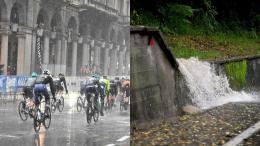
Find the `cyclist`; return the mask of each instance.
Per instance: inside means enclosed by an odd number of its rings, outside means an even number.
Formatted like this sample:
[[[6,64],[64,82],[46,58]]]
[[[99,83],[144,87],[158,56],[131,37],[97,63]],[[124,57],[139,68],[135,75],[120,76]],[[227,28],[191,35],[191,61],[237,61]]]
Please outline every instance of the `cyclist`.
[[[103,113],[104,103],[104,99],[106,96],[107,91],[109,82],[109,80],[105,79],[103,75],[103,79],[102,77],[99,81],[99,91],[101,99],[101,109],[100,113],[102,117],[104,114]]]
[[[50,103],[50,99],[47,88],[47,85],[49,85],[54,101],[56,101],[55,94],[55,90],[52,77],[51,76],[50,71],[46,70],[45,69],[42,73],[42,75],[38,76],[36,79],[34,87],[35,103],[36,107],[38,107],[40,103],[40,100],[42,100],[37,98],[42,94],[43,96],[44,94],[46,104],[49,105]]]
[[[117,86],[117,90],[118,92],[122,92],[121,89],[121,83],[119,77],[115,77],[115,82]]]
[[[97,108],[96,103],[97,105],[98,95],[98,89],[99,79],[95,76],[90,77],[87,81],[86,79],[85,88],[85,96],[87,99],[88,103],[90,103],[91,94],[94,94],[95,95],[94,102],[94,103]]]
[[[23,92],[25,97],[28,98],[32,99],[33,97],[33,90],[32,92],[36,79],[36,77],[39,75],[35,72],[34,71],[31,75],[31,78],[28,78],[23,88]]]
[[[115,101],[114,103],[115,100],[116,95],[117,97],[117,86],[114,80],[111,80],[110,83],[110,94],[114,105]]]
[[[128,104],[129,103],[130,93],[130,80],[128,79],[124,79],[122,82],[122,90],[125,96],[124,99],[125,104]]]
[[[105,94],[107,98],[107,102],[109,98],[110,86],[110,82],[107,78],[107,76],[103,76],[103,80],[106,86],[106,94]]]
[[[65,76],[61,73],[58,75],[58,79],[54,80],[54,84],[55,86],[56,92],[60,92],[64,91],[64,87],[67,95],[68,93],[68,89],[67,88]],[[62,85],[63,83],[63,87]]]
[[[124,103],[125,105],[129,104],[130,92],[130,84],[126,84],[125,88],[124,89],[125,95],[124,99]],[[127,106],[125,106],[125,110],[127,110]]]

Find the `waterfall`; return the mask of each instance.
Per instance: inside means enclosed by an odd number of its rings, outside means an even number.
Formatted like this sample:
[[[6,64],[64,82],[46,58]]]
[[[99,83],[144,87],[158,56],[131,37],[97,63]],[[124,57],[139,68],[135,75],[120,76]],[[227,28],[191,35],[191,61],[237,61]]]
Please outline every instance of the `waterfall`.
[[[183,75],[185,79],[187,86],[189,89],[189,95],[193,103],[195,104],[202,109],[208,109],[213,107],[218,106],[231,102],[257,102],[258,100],[256,97],[243,91],[239,92],[232,90],[229,85],[228,78],[224,74],[219,76],[216,72],[215,68],[210,63],[206,62],[200,61],[196,58],[191,58],[189,59],[177,59],[177,60],[179,64],[179,69],[180,71]]]

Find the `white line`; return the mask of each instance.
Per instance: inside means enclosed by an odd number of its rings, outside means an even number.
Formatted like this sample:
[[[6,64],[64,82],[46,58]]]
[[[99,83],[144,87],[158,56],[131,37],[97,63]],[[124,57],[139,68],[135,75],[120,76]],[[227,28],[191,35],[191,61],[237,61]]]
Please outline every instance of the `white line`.
[[[0,109],[0,111],[7,111],[9,109]]]
[[[7,135],[0,135],[0,137],[4,137],[13,138],[17,138],[17,136]]]
[[[122,121],[118,121],[118,123],[127,124],[131,123],[130,122]]]
[[[131,136],[125,136],[121,137],[121,138],[116,141],[119,142],[120,142],[125,140],[129,138]]]
[[[235,137],[225,144],[222,146],[233,146],[237,145],[243,141],[245,139],[249,137],[253,134],[260,130],[260,121],[258,122],[254,125],[251,127],[247,129],[243,132],[237,136]]]
[[[107,144],[109,145],[104,145],[107,146],[115,146],[115,144]]]

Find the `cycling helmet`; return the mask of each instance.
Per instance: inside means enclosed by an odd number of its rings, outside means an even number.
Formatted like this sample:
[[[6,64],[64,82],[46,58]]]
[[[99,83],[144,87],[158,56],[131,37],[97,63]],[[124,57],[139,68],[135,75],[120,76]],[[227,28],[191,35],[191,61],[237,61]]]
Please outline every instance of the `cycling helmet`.
[[[50,75],[51,74],[49,70],[45,70],[41,73],[45,75]]]
[[[64,76],[64,74],[60,73],[59,72],[58,76]]]
[[[115,81],[113,80],[111,80],[110,83],[115,83]]]
[[[32,72],[31,77],[37,77],[38,75],[36,72]]]

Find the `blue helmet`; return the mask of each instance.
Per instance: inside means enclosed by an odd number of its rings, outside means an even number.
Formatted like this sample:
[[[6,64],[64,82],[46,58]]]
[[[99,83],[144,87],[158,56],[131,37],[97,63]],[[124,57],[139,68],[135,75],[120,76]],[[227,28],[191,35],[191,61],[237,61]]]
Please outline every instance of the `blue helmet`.
[[[37,77],[38,75],[36,72],[32,72],[31,77]]]

